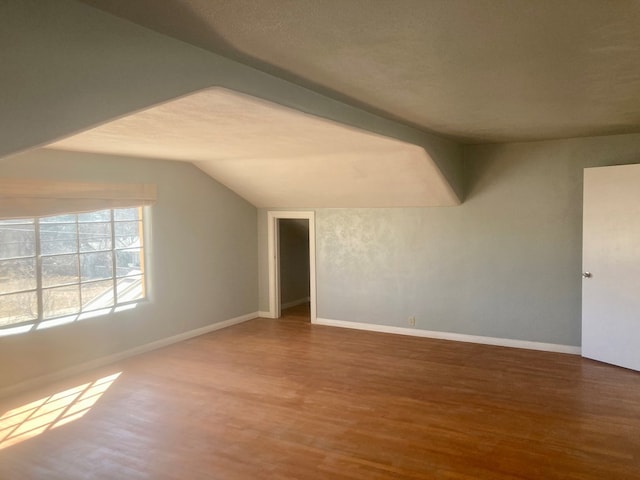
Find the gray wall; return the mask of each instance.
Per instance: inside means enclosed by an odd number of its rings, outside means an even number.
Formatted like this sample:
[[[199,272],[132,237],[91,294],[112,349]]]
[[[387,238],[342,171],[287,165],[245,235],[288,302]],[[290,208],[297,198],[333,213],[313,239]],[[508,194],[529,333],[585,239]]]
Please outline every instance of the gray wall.
[[[468,146],[465,151],[468,190],[466,203],[458,207],[397,209],[316,209],[317,314],[322,318],[406,327],[408,316],[416,316],[416,328],[449,332],[572,345],[580,345],[581,310],[582,174],[585,167],[640,162],[640,134],[500,145]],[[260,310],[268,308],[268,284],[266,280],[266,208],[259,211],[260,267]]]
[[[280,219],[279,224],[280,256],[280,288],[281,304],[309,298],[309,234],[308,219]]]
[[[151,342],[242,315],[257,312],[257,225],[255,208],[190,164],[74,153],[49,150],[40,150],[9,158],[0,163],[0,176],[117,182],[138,182],[155,183],[158,187],[158,201],[150,210],[151,231],[147,231],[149,301],[141,302],[135,309],[36,332],[0,338],[0,388]]]

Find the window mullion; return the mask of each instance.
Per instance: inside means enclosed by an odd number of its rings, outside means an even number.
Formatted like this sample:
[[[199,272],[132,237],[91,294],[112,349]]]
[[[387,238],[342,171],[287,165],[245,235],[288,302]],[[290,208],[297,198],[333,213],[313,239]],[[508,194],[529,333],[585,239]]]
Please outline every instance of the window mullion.
[[[115,234],[115,213],[113,209],[110,211],[111,215],[111,238],[112,246],[111,244],[112,262],[112,274],[114,301],[114,306],[118,304],[117,280],[116,259],[116,249]]]
[[[79,312],[82,312],[83,302],[82,296],[81,279],[81,274],[80,251],[80,243],[79,222],[79,218],[77,213],[75,217],[76,233],[76,253],[77,263],[78,281],[77,288],[78,286],[79,304]]]
[[[145,250],[144,233],[146,230],[143,224],[144,220],[143,207],[138,207],[138,231],[140,250],[140,255],[141,269],[140,267],[142,287],[141,285],[142,293],[143,297],[146,297],[146,270],[145,272],[146,263]]]
[[[44,315],[43,308],[44,308],[43,303],[42,276],[41,242],[40,233],[40,218],[35,218],[35,236],[36,258],[36,286],[37,296],[38,322],[42,320]]]

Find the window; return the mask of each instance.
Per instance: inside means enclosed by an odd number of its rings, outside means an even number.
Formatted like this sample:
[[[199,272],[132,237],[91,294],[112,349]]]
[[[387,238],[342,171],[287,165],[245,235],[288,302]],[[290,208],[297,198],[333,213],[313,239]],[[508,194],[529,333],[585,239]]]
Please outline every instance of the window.
[[[143,207],[133,207],[35,218],[0,220],[0,328],[35,325],[53,319],[106,309],[145,298],[143,225]]]

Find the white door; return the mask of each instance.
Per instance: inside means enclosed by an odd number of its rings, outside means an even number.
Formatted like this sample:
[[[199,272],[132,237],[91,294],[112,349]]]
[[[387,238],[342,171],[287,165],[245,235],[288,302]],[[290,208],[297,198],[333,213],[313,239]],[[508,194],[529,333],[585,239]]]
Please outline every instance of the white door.
[[[584,174],[582,326],[582,356],[640,371],[640,164],[585,169]]]

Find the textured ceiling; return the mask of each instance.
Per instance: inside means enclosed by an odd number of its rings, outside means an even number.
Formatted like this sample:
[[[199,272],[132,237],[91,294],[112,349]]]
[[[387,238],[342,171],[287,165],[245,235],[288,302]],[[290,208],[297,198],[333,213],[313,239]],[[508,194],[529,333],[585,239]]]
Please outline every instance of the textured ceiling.
[[[220,88],[211,88],[121,118],[50,144],[47,148],[172,160],[189,161],[258,207],[392,207],[457,205],[459,201],[429,155],[421,147],[342,125],[268,102]]]
[[[628,0],[411,0],[382,1],[360,0],[233,0],[81,0],[158,31],[249,64],[368,109],[465,142],[502,142],[635,132],[640,130],[640,2]]]

